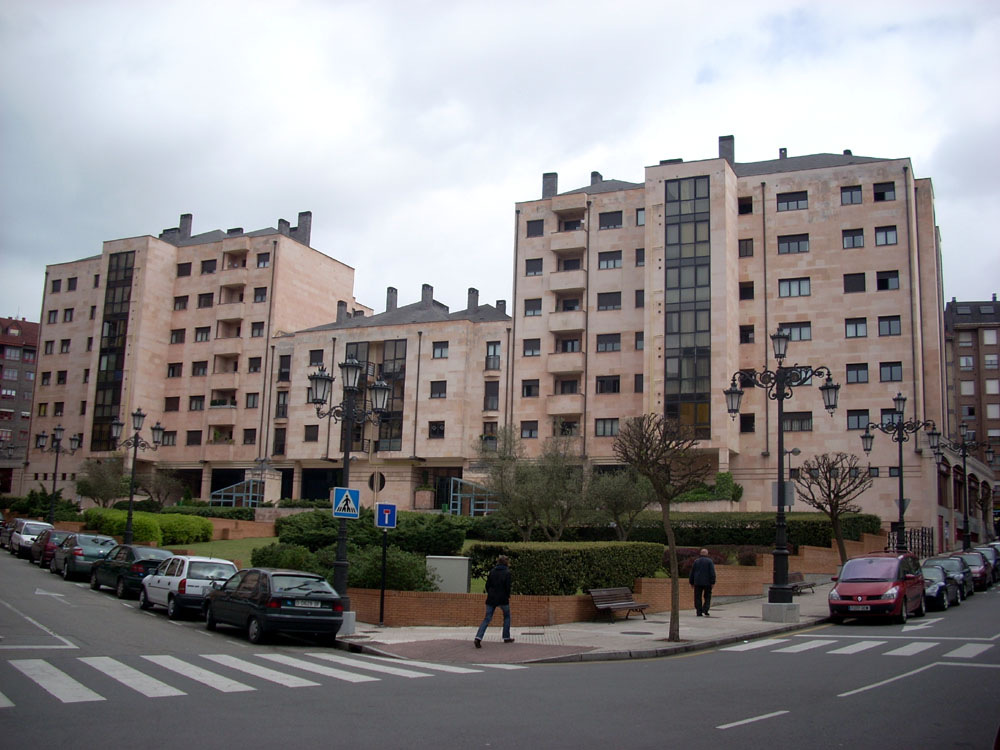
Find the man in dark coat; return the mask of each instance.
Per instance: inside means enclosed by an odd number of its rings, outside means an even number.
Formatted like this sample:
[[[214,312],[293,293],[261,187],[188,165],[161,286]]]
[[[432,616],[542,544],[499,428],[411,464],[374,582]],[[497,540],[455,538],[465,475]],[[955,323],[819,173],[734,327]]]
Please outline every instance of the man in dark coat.
[[[488,575],[485,588],[487,596],[485,617],[479,627],[474,640],[475,648],[481,648],[481,640],[495,613],[497,607],[501,608],[503,615],[503,626],[502,635],[504,643],[511,643],[515,641],[510,635],[510,625],[511,619],[509,603],[511,587],[511,576],[508,557],[502,555],[498,557],[497,563]]]
[[[713,561],[708,555],[707,549],[700,549],[700,555],[693,563],[689,577],[689,582],[694,588],[694,599],[697,616],[709,616],[712,586],[716,583],[716,574]]]

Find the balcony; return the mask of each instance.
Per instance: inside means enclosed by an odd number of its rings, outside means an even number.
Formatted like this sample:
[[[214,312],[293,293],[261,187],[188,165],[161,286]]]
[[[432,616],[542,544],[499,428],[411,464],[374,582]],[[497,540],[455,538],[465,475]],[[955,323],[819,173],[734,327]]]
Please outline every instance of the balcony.
[[[584,192],[574,193],[554,196],[551,200],[551,207],[552,211],[558,214],[582,214],[586,209],[589,196]]]
[[[210,376],[209,384],[213,390],[234,391],[238,386],[239,373],[235,372],[213,372]]]
[[[216,307],[216,320],[220,322],[233,321],[240,321],[245,317],[246,313],[245,307],[246,303],[241,300],[236,300],[227,302],[220,302]]]
[[[550,248],[553,252],[560,253],[578,252],[586,249],[586,232],[582,229],[578,230],[557,232],[550,235]]]
[[[552,332],[565,332],[580,331],[584,330],[585,324],[585,312],[581,310],[550,313],[548,317],[548,330]]]
[[[575,394],[564,394],[549,396],[546,400],[546,412],[548,416],[578,416],[583,412],[584,400],[583,394],[579,393]]]
[[[559,271],[552,273],[547,276],[548,286],[550,291],[557,293],[576,291],[583,291],[586,287],[586,272],[581,269],[569,271]]]
[[[574,373],[582,373],[584,370],[585,356],[584,352],[560,352],[551,354],[547,357],[546,368],[547,372],[551,374]]]
[[[484,370],[499,372],[501,368],[500,363],[500,355],[488,355],[485,357]]]

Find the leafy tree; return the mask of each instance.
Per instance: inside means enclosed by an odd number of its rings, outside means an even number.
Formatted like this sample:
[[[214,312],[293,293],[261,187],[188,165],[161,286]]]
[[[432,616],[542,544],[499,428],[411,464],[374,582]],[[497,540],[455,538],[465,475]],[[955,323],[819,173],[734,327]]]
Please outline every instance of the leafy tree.
[[[506,425],[498,430],[494,441],[484,441],[478,446],[479,456],[487,471],[485,486],[497,503],[497,514],[518,529],[524,541],[529,541],[533,530],[540,524],[533,505],[530,485],[533,478],[526,463],[520,438],[512,426]]]
[[[129,496],[130,482],[130,476],[124,472],[124,459],[121,455],[108,458],[100,459],[89,459],[85,461],[81,469],[80,475],[76,482],[76,491],[80,496],[94,500],[101,507],[110,507],[118,498]]]
[[[853,500],[873,485],[869,470],[860,466],[859,456],[842,452],[817,455],[803,462],[795,482],[798,496],[809,506],[825,513],[829,517],[842,562],[846,562],[847,556],[841,520],[844,514],[861,512],[861,507]]]
[[[186,486],[177,473],[166,469],[154,468],[151,473],[137,480],[137,489],[143,493],[161,509],[171,501],[182,497]]]
[[[711,463],[707,456],[697,451],[698,440],[689,426],[654,413],[626,421],[614,443],[614,451],[617,458],[648,479],[661,509],[661,515],[668,546],[671,580],[671,618],[668,640],[679,641],[679,597],[680,581],[675,537],[670,516],[672,502],[684,502],[685,494],[700,486],[711,470]]]
[[[637,517],[653,503],[656,499],[652,486],[647,478],[641,475],[632,467],[617,471],[592,474],[586,494],[589,505],[603,514],[614,523],[617,538],[621,541],[627,541]]]
[[[578,442],[573,437],[560,435],[546,439],[540,458],[528,466],[526,471],[530,492],[529,496],[533,513],[548,541],[559,541],[566,527],[579,516],[586,506],[584,487],[586,478],[585,466],[579,454]]]

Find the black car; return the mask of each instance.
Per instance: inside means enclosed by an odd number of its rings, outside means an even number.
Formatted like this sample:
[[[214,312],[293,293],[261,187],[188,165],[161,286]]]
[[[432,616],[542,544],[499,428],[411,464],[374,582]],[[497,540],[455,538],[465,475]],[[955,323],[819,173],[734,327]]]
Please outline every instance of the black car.
[[[954,577],[959,586],[959,592],[963,600],[975,593],[974,577],[971,569],[966,561],[959,557],[933,557],[927,559],[924,564],[927,565],[937,565],[943,567],[950,575]]]
[[[975,551],[979,551],[992,565],[993,578],[992,580],[994,583],[1000,581],[1000,555],[994,547],[990,545],[981,545],[973,548]]]
[[[942,610],[946,610],[953,602],[957,607],[961,602],[958,583],[942,566],[926,563],[921,568],[925,584],[925,598],[927,606]]]
[[[206,629],[214,630],[218,624],[229,624],[247,630],[248,638],[254,644],[263,642],[270,634],[280,632],[296,632],[334,639],[341,626],[343,618],[343,605],[338,594],[322,576],[302,571],[278,569],[253,568],[239,571],[223,584],[214,584],[206,599],[205,608]]]
[[[118,597],[122,599],[137,595],[141,587],[141,580],[156,569],[163,560],[171,557],[172,553],[168,550],[152,547],[121,544],[112,548],[92,565],[90,579],[90,588],[97,591],[103,586],[114,588]]]

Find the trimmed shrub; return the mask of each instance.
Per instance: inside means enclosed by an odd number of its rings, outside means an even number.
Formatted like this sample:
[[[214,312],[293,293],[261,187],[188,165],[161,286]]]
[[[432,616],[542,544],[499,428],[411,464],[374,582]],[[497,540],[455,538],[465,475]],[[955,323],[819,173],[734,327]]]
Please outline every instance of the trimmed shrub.
[[[404,551],[394,545],[387,547],[386,566],[386,588],[399,591],[436,591],[439,580],[428,572],[424,556],[415,553]],[[377,589],[381,587],[382,553],[381,547],[371,546],[355,550],[349,555],[348,581],[350,587]],[[329,579],[332,581],[332,571]]]
[[[160,512],[160,505],[152,499],[147,498],[140,500],[137,499],[133,501],[133,512],[143,512],[156,513]],[[113,504],[113,508],[119,510],[127,511],[129,506],[129,500],[120,500]]]
[[[168,506],[161,511],[162,514],[175,514],[195,516],[207,518],[217,518],[233,520],[242,520],[251,521],[255,520],[255,509],[250,507],[232,507],[203,505],[199,506],[180,505],[178,506]]]
[[[177,514],[160,514],[155,518],[162,532],[163,544],[170,545],[178,545],[201,542],[211,541],[213,534],[213,527],[210,521],[204,518]]]
[[[19,517],[48,519],[50,505],[50,493],[31,490],[26,497],[6,496],[0,498],[0,509],[6,509]],[[77,503],[62,499],[62,487],[56,491],[56,500],[54,517],[56,521],[78,521],[83,520]]]
[[[317,557],[304,546],[274,543],[269,545],[254,549],[251,556],[251,567],[284,568],[316,573],[332,579],[332,569],[319,564]]]
[[[124,537],[127,520],[127,512],[111,509],[91,508],[84,511],[84,519],[88,529],[92,529],[109,536]],[[137,544],[152,543],[161,546],[163,542],[162,532],[154,514],[134,513],[132,529],[133,533],[133,542]]]
[[[388,532],[390,543],[404,551],[427,555],[454,555],[460,552],[464,542],[467,523],[464,519],[447,515],[404,512],[397,515],[397,528]],[[313,551],[336,543],[339,527],[339,519],[333,518],[331,513],[319,510],[290,516],[276,520],[276,531],[282,543],[303,545]],[[381,547],[382,531],[374,526],[374,512],[369,508],[362,508],[358,519],[348,521],[347,534],[350,541],[360,547],[375,546]]]

